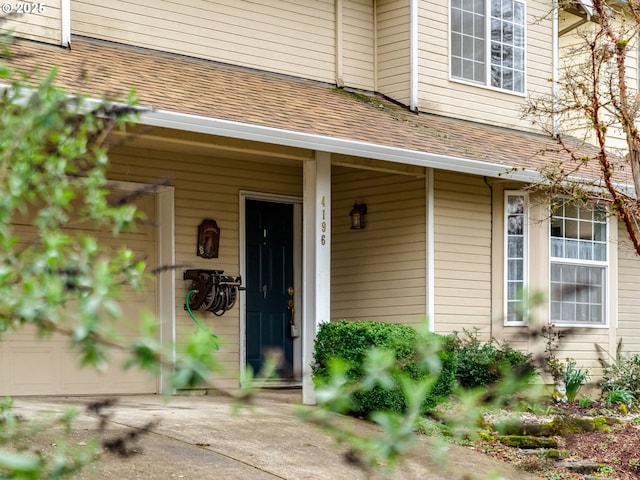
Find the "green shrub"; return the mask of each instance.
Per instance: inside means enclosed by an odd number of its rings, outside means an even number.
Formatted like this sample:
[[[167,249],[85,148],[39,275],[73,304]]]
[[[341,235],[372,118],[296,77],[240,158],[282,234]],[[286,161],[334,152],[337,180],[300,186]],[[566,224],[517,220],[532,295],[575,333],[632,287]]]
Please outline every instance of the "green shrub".
[[[511,347],[506,341],[498,343],[494,338],[484,343],[478,339],[477,332],[464,330],[465,337],[461,337],[456,331],[454,335],[458,358],[456,376],[459,385],[465,388],[485,387],[494,384],[509,375],[516,374],[519,379],[530,380],[537,374],[531,353],[526,354]]]
[[[395,352],[396,363],[398,367],[392,375],[394,381],[392,386],[387,387],[377,384],[368,388],[360,389],[354,393],[351,413],[366,415],[375,411],[387,411],[404,412],[406,408],[405,396],[400,386],[400,376],[405,375],[412,380],[417,381],[433,375],[428,367],[419,362],[417,351],[420,334],[413,328],[409,326],[379,322],[359,322],[341,321],[321,324],[315,342],[314,363],[312,367],[313,378],[316,385],[326,384],[330,379],[329,365],[332,359],[339,358],[348,363],[346,375],[349,381],[360,382],[365,376],[365,362],[368,353],[375,349]],[[447,341],[447,337],[431,334],[434,341],[442,342],[442,347],[437,351],[441,367],[440,375],[426,396],[423,406],[425,412],[451,393],[455,380],[455,371],[456,355],[451,341]]]
[[[615,358],[611,362],[602,358],[598,358],[603,368],[603,372],[601,386],[603,398],[606,400],[610,392],[617,392],[624,391],[629,392],[635,401],[640,401],[640,355],[636,354],[626,354],[622,352],[622,342],[620,341],[618,345]],[[598,347],[599,352],[603,354],[603,349]]]

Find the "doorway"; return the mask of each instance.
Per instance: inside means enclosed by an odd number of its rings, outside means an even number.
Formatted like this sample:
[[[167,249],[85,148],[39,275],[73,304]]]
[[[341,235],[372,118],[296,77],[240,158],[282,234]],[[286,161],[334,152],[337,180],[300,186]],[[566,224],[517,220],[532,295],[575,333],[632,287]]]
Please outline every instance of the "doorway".
[[[244,311],[244,353],[243,364],[252,368],[255,373],[259,372],[267,356],[275,355],[281,360],[277,373],[281,381],[294,382],[300,379],[301,355],[301,337],[300,305],[297,299],[302,298],[299,291],[301,273],[298,258],[300,254],[301,234],[301,207],[298,201],[279,198],[255,198],[247,196],[242,199],[244,210],[244,283],[246,287]]]

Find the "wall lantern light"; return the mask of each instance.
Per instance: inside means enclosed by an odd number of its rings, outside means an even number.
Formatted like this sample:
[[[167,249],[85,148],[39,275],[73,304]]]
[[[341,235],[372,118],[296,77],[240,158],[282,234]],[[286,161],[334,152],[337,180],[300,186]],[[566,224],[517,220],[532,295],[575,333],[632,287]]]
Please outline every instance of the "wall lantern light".
[[[351,229],[364,229],[365,225],[364,218],[367,212],[367,204],[357,204],[357,200],[349,214],[351,218]]]

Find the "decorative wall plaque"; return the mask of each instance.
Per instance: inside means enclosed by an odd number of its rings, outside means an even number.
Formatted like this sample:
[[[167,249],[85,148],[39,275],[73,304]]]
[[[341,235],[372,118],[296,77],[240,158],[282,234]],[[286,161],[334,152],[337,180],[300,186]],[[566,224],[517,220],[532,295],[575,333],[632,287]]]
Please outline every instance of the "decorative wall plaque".
[[[197,255],[206,258],[218,258],[219,252],[220,229],[214,219],[206,219],[198,226],[198,236]]]

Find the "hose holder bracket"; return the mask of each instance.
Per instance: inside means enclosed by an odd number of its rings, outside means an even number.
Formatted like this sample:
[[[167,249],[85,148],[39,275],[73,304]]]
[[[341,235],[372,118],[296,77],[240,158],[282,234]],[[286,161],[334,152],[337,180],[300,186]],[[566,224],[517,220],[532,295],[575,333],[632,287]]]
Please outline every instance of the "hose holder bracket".
[[[241,276],[236,276],[224,275],[224,270],[190,269],[183,272],[183,280],[191,280],[190,294],[184,306],[185,310],[203,310],[212,312],[215,316],[221,316],[235,305],[238,297],[238,291],[243,290]]]

